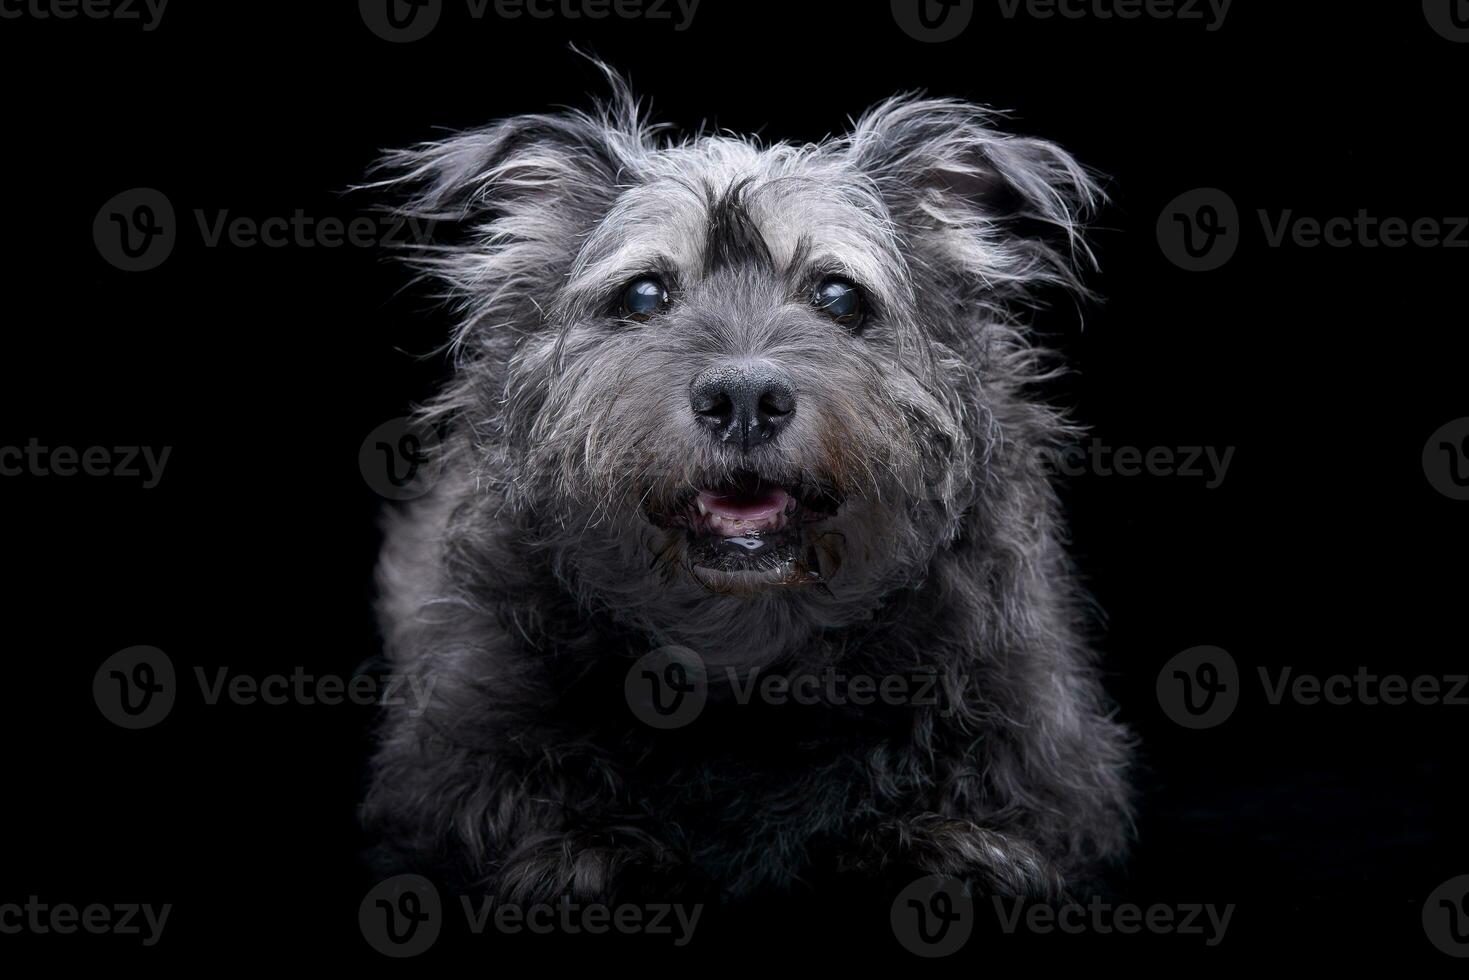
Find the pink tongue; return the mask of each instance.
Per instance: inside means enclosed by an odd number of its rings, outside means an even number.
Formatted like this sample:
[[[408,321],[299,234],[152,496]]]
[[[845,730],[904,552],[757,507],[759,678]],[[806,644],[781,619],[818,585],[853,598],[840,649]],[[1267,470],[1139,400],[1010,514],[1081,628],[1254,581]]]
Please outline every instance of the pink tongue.
[[[699,502],[709,514],[731,520],[759,524],[779,516],[786,508],[792,498],[783,488],[775,487],[758,494],[716,495],[707,491],[699,492]]]

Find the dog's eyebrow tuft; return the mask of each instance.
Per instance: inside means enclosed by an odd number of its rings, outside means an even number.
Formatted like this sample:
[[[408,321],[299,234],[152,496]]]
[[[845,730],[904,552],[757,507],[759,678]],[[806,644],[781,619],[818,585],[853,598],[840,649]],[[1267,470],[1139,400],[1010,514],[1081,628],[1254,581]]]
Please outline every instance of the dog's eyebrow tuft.
[[[720,194],[711,187],[705,187],[709,213],[704,255],[704,274],[741,264],[753,265],[762,270],[771,270],[774,264],[770,248],[750,214],[745,198],[753,179],[747,177],[732,184]]]

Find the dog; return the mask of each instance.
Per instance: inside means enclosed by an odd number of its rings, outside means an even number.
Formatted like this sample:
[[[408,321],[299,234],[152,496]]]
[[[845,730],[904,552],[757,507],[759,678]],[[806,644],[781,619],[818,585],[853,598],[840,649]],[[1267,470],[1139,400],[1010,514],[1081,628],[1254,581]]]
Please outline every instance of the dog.
[[[1064,522],[1043,459],[1078,430],[1035,393],[1054,362],[1028,335],[1025,317],[1053,290],[1085,296],[1082,276],[1093,263],[1081,231],[1102,198],[1095,177],[1055,144],[1001,132],[1001,114],[962,101],[911,94],[876,105],[841,136],[802,146],[655,127],[622,79],[604,66],[612,93],[587,109],[521,116],[386,155],[368,184],[402,214],[449,233],[415,263],[455,312],[450,379],[417,420],[439,436],[433,491],[386,514],[378,606],[388,670],[434,692],[425,708],[385,707],[363,809],[376,868],[419,871],[510,903],[699,894],[733,902],[822,882],[948,875],[985,894],[1047,898],[1072,894],[1122,858],[1131,836],[1131,738],[1102,690],[1090,637],[1095,618],[1064,548]],[[678,726],[644,712],[688,695],[699,714]]]

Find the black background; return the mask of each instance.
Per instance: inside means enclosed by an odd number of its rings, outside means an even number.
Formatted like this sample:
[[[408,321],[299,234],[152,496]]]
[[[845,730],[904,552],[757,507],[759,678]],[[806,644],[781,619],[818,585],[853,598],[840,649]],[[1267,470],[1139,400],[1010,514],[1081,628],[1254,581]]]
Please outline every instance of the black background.
[[[357,903],[370,882],[355,858],[366,707],[204,705],[193,670],[348,675],[376,652],[371,579],[381,504],[358,473],[357,448],[368,431],[434,390],[448,318],[379,249],[206,248],[192,214],[354,216],[374,202],[344,194],[381,150],[511,114],[586,103],[602,84],[566,43],[577,40],[628,74],[660,119],[805,142],[843,129],[849,117],[896,91],[919,88],[1015,110],[1014,129],[1058,141],[1107,176],[1112,202],[1096,223],[1099,304],[1058,304],[1039,325],[1077,370],[1050,392],[1108,445],[1236,447],[1222,486],[1182,477],[1079,476],[1065,490],[1078,558],[1107,618],[1108,687],[1145,748],[1139,844],[1118,891],[1130,900],[1238,903],[1225,942],[1208,949],[1198,937],[988,937],[949,961],[923,964],[896,947],[882,906],[831,899],[734,912],[673,960],[738,949],[767,960],[877,953],[941,973],[1081,954],[1138,966],[1160,956],[1186,963],[1278,950],[1278,961],[1308,964],[1381,952],[1454,968],[1424,937],[1419,914],[1429,890],[1469,868],[1456,796],[1465,776],[1463,706],[1269,706],[1254,671],[1463,674],[1466,507],[1431,488],[1419,460],[1426,438],[1465,409],[1464,248],[1268,248],[1255,212],[1445,218],[1467,213],[1462,102],[1469,50],[1430,31],[1418,4],[1286,5],[1238,0],[1217,32],[1196,21],[1003,18],[991,1],[957,41],[923,45],[897,29],[886,3],[825,5],[703,0],[688,31],[649,21],[471,20],[454,0],[427,40],[390,45],[367,31],[353,4],[235,5],[175,0],[154,32],[121,21],[0,20],[5,129],[4,321],[0,445],[173,446],[163,482],[32,475],[0,478],[6,575],[2,901],[174,903],[158,947],[120,936],[0,936],[0,961],[13,954],[377,965],[356,927]],[[113,727],[91,701],[91,677],[108,654],[141,643],[167,651],[186,691],[162,725],[136,733]],[[1199,643],[1226,647],[1245,673],[1245,701],[1225,725],[1196,733],[1170,723],[1153,693],[1160,666]],[[1153,225],[1176,194],[1207,185],[1227,191],[1244,218],[1240,251],[1218,272],[1185,273],[1160,254]],[[110,196],[139,185],[164,191],[179,215],[179,245],[159,269],[126,274],[98,256],[91,221]],[[657,956],[658,942],[548,939],[511,944],[534,955]],[[505,969],[490,937],[426,953],[442,970],[461,951],[477,969]]]

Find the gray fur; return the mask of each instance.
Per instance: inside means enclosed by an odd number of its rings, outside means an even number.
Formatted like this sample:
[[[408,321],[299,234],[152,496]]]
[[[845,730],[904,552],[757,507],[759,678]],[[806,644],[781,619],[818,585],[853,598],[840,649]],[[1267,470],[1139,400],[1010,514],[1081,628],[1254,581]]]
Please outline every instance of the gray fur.
[[[1087,172],[1054,144],[1000,133],[993,113],[959,101],[903,96],[874,107],[843,137],[800,147],[704,133],[683,139],[648,125],[618,78],[611,101],[593,111],[519,117],[387,155],[377,188],[399,195],[404,213],[452,225],[460,237],[420,261],[458,313],[452,381],[422,415],[444,432],[445,477],[428,498],[388,515],[379,607],[391,670],[435,679],[426,713],[388,709],[364,813],[384,866],[418,868],[516,900],[670,891],[700,883],[732,898],[790,885],[828,866],[872,874],[940,872],[965,877],[992,893],[1054,895],[1122,853],[1129,828],[1128,737],[1109,711],[1085,641],[1086,607],[1063,549],[1057,502],[1035,459],[1074,431],[1031,394],[1047,363],[1018,322],[1043,286],[1080,291],[1081,223],[1099,195]],[[765,477],[827,481],[846,495],[827,540],[833,565],[824,588],[751,588],[689,569],[679,540],[642,514],[751,461],[700,432],[689,417],[688,382],[707,365],[729,356],[768,359],[792,376],[802,399],[789,429],[754,458]],[[732,702],[719,671],[796,673],[834,665],[875,676],[937,671],[951,706],[763,709]],[[622,678],[635,657],[666,644],[697,650],[716,678],[709,708],[689,729],[667,735],[641,725],[622,702]],[[863,287],[874,312],[856,334],[812,311],[804,292],[818,273],[840,273]],[[607,313],[622,284],[652,269],[674,284],[670,310],[643,324]]]

